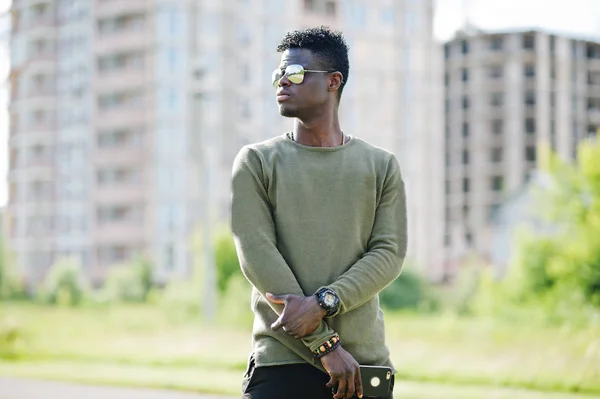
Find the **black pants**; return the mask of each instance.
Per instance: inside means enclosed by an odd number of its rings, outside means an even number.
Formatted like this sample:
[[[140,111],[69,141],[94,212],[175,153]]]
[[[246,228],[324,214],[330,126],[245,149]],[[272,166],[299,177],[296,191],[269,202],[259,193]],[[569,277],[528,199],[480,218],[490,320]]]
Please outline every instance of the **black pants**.
[[[309,364],[297,364],[277,366],[261,367],[254,367],[254,363],[251,358],[248,370],[245,376],[242,388],[243,394],[242,399],[333,399],[332,389],[325,386],[330,379],[328,375],[313,366]],[[391,392],[388,397],[379,399],[393,399],[393,395]],[[394,380],[392,378],[392,389]]]

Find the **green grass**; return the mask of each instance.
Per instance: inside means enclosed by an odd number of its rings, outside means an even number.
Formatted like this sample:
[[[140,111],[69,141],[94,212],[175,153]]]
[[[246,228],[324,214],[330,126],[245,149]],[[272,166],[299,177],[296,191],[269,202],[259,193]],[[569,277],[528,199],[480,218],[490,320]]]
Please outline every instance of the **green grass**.
[[[94,383],[158,387],[238,395],[247,356],[250,349],[250,326],[205,326],[195,317],[177,316],[158,307],[134,306],[79,310],[40,307],[32,305],[0,304],[0,320],[13,320],[22,332],[24,343],[18,350],[16,360],[0,360],[0,374],[28,377],[47,378]],[[563,399],[580,397],[569,392],[585,393],[587,397],[600,395],[600,329],[543,328],[539,326],[508,325],[489,321],[453,317],[404,315],[387,315],[387,337],[398,372],[400,397],[455,398],[555,397]],[[561,393],[553,396],[552,391]]]

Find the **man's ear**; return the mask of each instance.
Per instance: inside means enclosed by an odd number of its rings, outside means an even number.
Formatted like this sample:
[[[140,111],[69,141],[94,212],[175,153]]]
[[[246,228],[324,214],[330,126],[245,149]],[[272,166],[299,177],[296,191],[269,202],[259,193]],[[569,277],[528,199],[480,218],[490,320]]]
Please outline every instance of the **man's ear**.
[[[335,72],[331,73],[331,76],[329,80],[329,87],[328,87],[330,91],[334,91],[339,90],[340,87],[343,81],[343,75],[339,72]]]

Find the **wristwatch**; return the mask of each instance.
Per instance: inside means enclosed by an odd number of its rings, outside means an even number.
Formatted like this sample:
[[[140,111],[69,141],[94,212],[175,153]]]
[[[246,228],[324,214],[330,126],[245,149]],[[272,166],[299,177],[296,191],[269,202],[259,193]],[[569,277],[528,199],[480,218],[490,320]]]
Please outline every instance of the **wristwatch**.
[[[333,315],[338,312],[339,306],[339,298],[336,293],[332,289],[326,288],[322,288],[315,293],[319,304],[327,312],[325,317],[329,317]]]

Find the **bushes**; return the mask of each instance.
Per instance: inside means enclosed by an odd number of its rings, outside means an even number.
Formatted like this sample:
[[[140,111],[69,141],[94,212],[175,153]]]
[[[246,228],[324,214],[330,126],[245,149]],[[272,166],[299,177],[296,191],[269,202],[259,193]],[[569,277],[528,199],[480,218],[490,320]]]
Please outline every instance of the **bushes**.
[[[0,359],[13,359],[17,358],[24,348],[26,343],[26,334],[22,326],[17,323],[14,319],[7,318],[5,319],[0,319]]]
[[[78,306],[83,300],[88,287],[81,270],[79,263],[73,258],[64,258],[57,261],[51,268],[47,274],[43,284],[41,295],[42,301],[52,304],[67,306]]]
[[[234,242],[232,234],[228,229],[222,229],[217,236],[214,247],[215,262],[217,270],[217,283],[220,293],[223,294],[226,292],[230,279],[235,276],[242,276]]]
[[[110,268],[102,289],[104,298],[110,302],[145,302],[148,298],[153,286],[153,271],[152,264],[142,257],[134,259],[130,264],[121,265],[117,265]]]
[[[0,236],[0,300],[5,300],[24,299],[26,296],[25,286],[22,278],[17,271],[8,252],[3,243]]]

